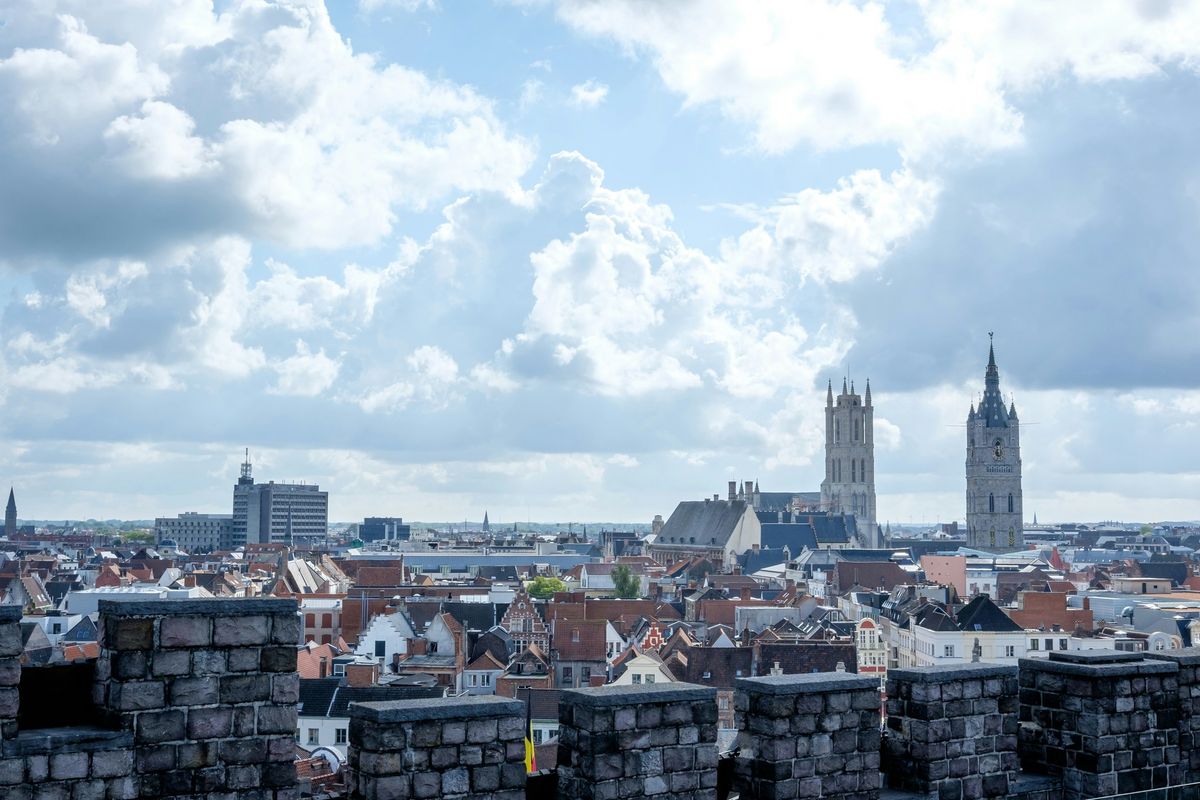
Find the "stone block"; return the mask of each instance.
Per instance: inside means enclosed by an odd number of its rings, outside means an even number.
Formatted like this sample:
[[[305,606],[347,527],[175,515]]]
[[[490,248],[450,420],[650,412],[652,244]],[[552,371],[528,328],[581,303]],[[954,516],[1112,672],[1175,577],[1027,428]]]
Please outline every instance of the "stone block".
[[[265,647],[261,649],[259,667],[263,672],[276,673],[294,673],[297,668],[297,650],[294,646],[279,646]]]
[[[270,617],[256,615],[247,616],[219,617],[213,621],[213,644],[217,646],[227,646],[264,645],[270,641]]]
[[[220,702],[224,704],[259,702],[268,700],[271,692],[271,683],[270,676],[255,674],[246,675],[238,674],[227,674],[220,677]]]
[[[219,679],[213,675],[205,677],[182,677],[174,679],[170,684],[170,700],[173,705],[180,706],[200,706],[217,704],[219,695]]]
[[[104,639],[102,646],[114,651],[143,650],[151,650],[154,646],[154,618],[108,619],[104,627]]]
[[[234,712],[231,708],[219,707],[213,708],[191,709],[188,714],[187,723],[188,737],[195,740],[216,739],[231,736]]]
[[[294,704],[299,702],[299,674],[292,673],[290,674],[279,674],[271,676],[271,702],[281,704]]]
[[[151,663],[151,674],[156,677],[164,676],[181,676],[188,675],[191,671],[191,653],[185,650],[159,650],[153,652]]]
[[[165,704],[165,689],[163,681],[132,681],[123,683],[114,683],[109,686],[108,693],[109,705],[112,710],[120,712],[148,710],[162,708]]]
[[[180,710],[166,710],[137,714],[135,730],[136,741],[140,744],[156,744],[184,739],[186,726],[185,721],[185,713]]]
[[[293,733],[297,726],[297,708],[293,706],[260,706],[257,711],[257,731],[258,735],[269,734]]]

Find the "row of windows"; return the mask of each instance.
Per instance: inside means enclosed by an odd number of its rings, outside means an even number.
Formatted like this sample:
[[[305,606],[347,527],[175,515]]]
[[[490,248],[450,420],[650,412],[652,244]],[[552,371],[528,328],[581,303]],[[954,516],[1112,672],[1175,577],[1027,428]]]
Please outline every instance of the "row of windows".
[[[1055,639],[1049,638],[1042,640],[1030,638],[1029,651],[1035,651],[1039,650],[1039,644],[1044,642],[1044,651],[1050,651],[1054,650]],[[1065,638],[1058,638],[1058,649],[1064,651],[1068,649],[1068,640]]]
[[[1013,493],[1009,493],[1007,499],[1007,509],[1008,513],[1014,513],[1014,497]],[[995,498],[994,493],[989,493],[988,508],[989,513],[995,513]]]
[[[854,418],[852,428],[852,442],[857,442],[862,441],[862,420],[859,418]],[[840,419],[835,418],[834,435],[834,439],[835,443],[841,441],[840,423]]]
[[[867,482],[865,459],[850,459],[851,470],[850,483]],[[839,459],[830,463],[830,473],[829,478],[832,482],[839,483],[843,482],[843,461]]]

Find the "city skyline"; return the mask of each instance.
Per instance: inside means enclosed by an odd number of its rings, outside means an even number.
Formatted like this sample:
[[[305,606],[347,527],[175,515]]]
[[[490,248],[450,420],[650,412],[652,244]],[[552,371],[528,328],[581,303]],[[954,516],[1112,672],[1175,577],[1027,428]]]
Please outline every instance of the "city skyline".
[[[992,7],[972,15],[952,4],[856,6],[762,2],[730,14],[728,5],[543,2],[470,5],[378,1],[274,8],[191,2],[100,10],[73,0],[28,9],[0,1],[0,93],[6,190],[0,194],[0,477],[30,519],[149,518],[189,511],[225,513],[244,447],[250,447],[257,479],[309,481],[328,491],[331,521],[383,515],[436,519],[647,521],[749,476],[771,491],[818,491],[824,474],[824,399],[827,381],[872,379],[878,522],[964,520],[963,411],[981,389],[991,330],[1007,393],[1020,408],[1024,521],[1200,519],[1200,335],[1200,219],[1193,137],[1200,106],[1200,42],[1170,32],[1200,29],[1197,8],[1122,4]]]

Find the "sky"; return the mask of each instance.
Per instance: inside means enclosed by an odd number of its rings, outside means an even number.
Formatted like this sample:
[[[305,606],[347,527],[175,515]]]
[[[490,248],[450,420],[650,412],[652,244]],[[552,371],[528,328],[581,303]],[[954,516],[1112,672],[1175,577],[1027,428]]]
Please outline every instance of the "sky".
[[[880,522],[930,523],[964,518],[965,414],[982,387],[991,330],[1003,385],[1021,413],[1025,513],[1042,521],[1200,519],[1200,74],[1200,4],[1167,0],[836,2],[673,0],[240,0],[0,0],[0,482],[14,485],[22,518],[147,518],[189,511],[227,512],[245,447],[258,479],[316,482],[329,491],[331,520],[386,514],[424,520],[644,521],[743,479],[767,491],[815,491],[821,482],[825,385],[870,380],[876,408],[876,482]]]

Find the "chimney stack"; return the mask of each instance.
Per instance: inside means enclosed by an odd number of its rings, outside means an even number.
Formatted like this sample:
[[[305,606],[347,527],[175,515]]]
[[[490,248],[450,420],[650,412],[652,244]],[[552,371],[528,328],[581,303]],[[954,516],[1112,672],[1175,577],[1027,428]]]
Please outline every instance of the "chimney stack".
[[[363,688],[377,685],[381,672],[380,664],[374,660],[368,662],[358,662],[347,664],[345,668],[345,674],[347,686],[357,688]]]
[[[737,482],[732,480],[728,482],[728,499],[732,501],[737,499]]]

